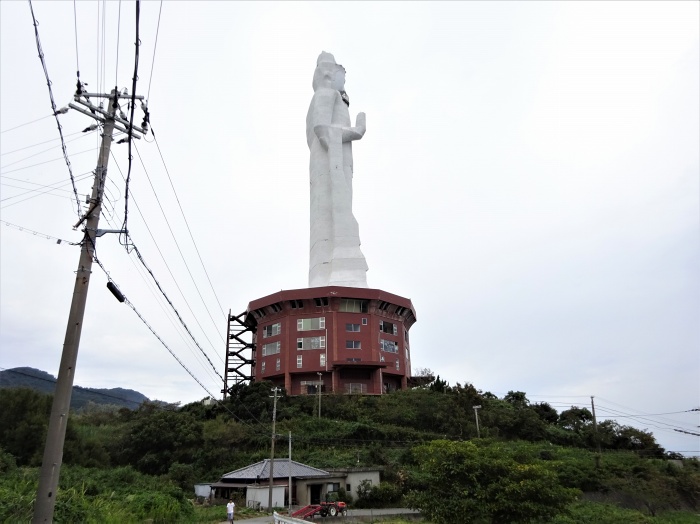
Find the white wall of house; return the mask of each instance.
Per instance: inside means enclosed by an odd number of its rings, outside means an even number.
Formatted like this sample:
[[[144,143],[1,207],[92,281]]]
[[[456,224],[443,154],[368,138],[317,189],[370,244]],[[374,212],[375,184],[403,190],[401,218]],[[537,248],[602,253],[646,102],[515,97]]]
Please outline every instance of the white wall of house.
[[[260,503],[260,508],[268,508],[269,496],[269,486],[248,486],[246,490],[246,505],[250,505],[251,501]],[[285,507],[285,494],[286,486],[273,486],[273,492],[272,503],[273,507]]]

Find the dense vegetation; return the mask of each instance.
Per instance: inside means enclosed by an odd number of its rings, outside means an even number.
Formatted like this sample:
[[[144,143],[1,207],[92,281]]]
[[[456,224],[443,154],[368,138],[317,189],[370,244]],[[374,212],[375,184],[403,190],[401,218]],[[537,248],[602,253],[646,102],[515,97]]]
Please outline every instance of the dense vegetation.
[[[592,415],[586,408],[576,407],[558,413],[546,403],[530,403],[523,392],[509,392],[502,400],[468,385],[451,387],[439,378],[426,387],[379,396],[325,395],[322,400],[322,416],[319,420],[315,396],[280,397],[277,408],[278,455],[286,456],[287,433],[292,432],[294,459],[321,468],[381,465],[385,473],[379,486],[362,486],[356,506],[371,507],[405,505],[419,508],[433,524],[468,522],[655,522],[684,522],[700,509],[700,468],[697,460],[671,461],[650,433],[609,421],[599,422],[597,435],[593,430]],[[215,481],[224,473],[269,457],[272,408],[269,383],[237,387],[226,401],[209,405],[197,402],[182,407],[144,402],[137,410],[91,404],[70,416],[56,517],[63,522],[194,522],[200,518],[191,503],[194,483]],[[0,389],[0,522],[27,521],[30,517],[51,402],[50,396],[21,388]],[[480,405],[481,438],[477,439],[472,406]],[[599,442],[603,454],[595,453]]]

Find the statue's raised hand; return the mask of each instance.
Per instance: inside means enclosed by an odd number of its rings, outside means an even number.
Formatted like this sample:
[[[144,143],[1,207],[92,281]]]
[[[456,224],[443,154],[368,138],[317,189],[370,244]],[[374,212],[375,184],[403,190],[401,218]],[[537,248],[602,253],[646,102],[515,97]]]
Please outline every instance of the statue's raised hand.
[[[357,114],[355,130],[362,136],[365,134],[366,130],[366,116],[364,112],[361,112]]]

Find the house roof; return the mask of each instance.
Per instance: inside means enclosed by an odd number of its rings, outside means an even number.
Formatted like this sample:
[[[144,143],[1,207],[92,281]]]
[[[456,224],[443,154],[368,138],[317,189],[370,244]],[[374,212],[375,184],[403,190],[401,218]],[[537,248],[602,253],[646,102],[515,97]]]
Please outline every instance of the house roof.
[[[221,481],[227,480],[228,481],[249,480],[254,481],[258,479],[269,479],[270,475],[270,460],[266,459],[262,461],[225,474],[221,477]],[[296,478],[303,477],[327,477],[331,475],[326,471],[309,466],[295,461],[291,461],[291,476]],[[290,461],[287,459],[275,459],[274,462],[273,472],[274,478],[288,478],[290,475]]]

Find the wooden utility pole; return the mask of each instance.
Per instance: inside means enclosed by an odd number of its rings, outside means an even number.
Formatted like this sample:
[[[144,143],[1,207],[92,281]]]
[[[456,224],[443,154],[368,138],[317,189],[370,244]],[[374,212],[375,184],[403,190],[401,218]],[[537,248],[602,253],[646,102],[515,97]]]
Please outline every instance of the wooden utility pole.
[[[125,131],[121,124],[130,125],[125,120],[115,116],[120,98],[132,98],[132,95],[120,95],[116,88],[110,95],[77,92],[74,100],[91,110],[86,111],[70,103],[70,107],[95,119],[103,124],[102,139],[88,211],[74,227],[78,228],[85,220],[85,234],[83,239],[67,326],[64,341],[63,350],[53,400],[32,522],[35,524],[52,522],[56,500],[75,371],[97,236],[101,236],[98,230],[102,201],[113,132],[115,128]],[[108,111],[92,104],[88,98],[109,98]],[[143,129],[135,128],[143,133]]]
[[[288,475],[288,501],[289,509],[288,513],[290,517],[292,513],[292,435],[290,430],[288,436],[288,446],[289,450],[288,453],[289,459],[288,466],[289,470]]]
[[[594,436],[596,441],[597,449],[597,454],[595,457],[596,467],[599,467],[600,464],[601,448],[600,440],[597,428],[597,421],[595,411],[594,400],[594,396],[591,396],[592,415],[593,419]]]
[[[321,397],[323,380],[322,379],[322,374],[321,372],[317,372],[319,379],[317,387],[318,405],[318,417],[320,420],[321,416]]]
[[[477,434],[477,438],[480,438],[480,430],[479,423],[478,410],[483,406],[479,405],[473,407],[475,415],[476,426]]]
[[[273,494],[274,470],[275,446],[275,434],[276,414],[277,394],[280,389],[276,387],[272,389],[273,395],[274,393],[273,410],[272,428],[271,445],[271,455],[269,473],[269,483],[268,506],[268,511],[272,512]]]

